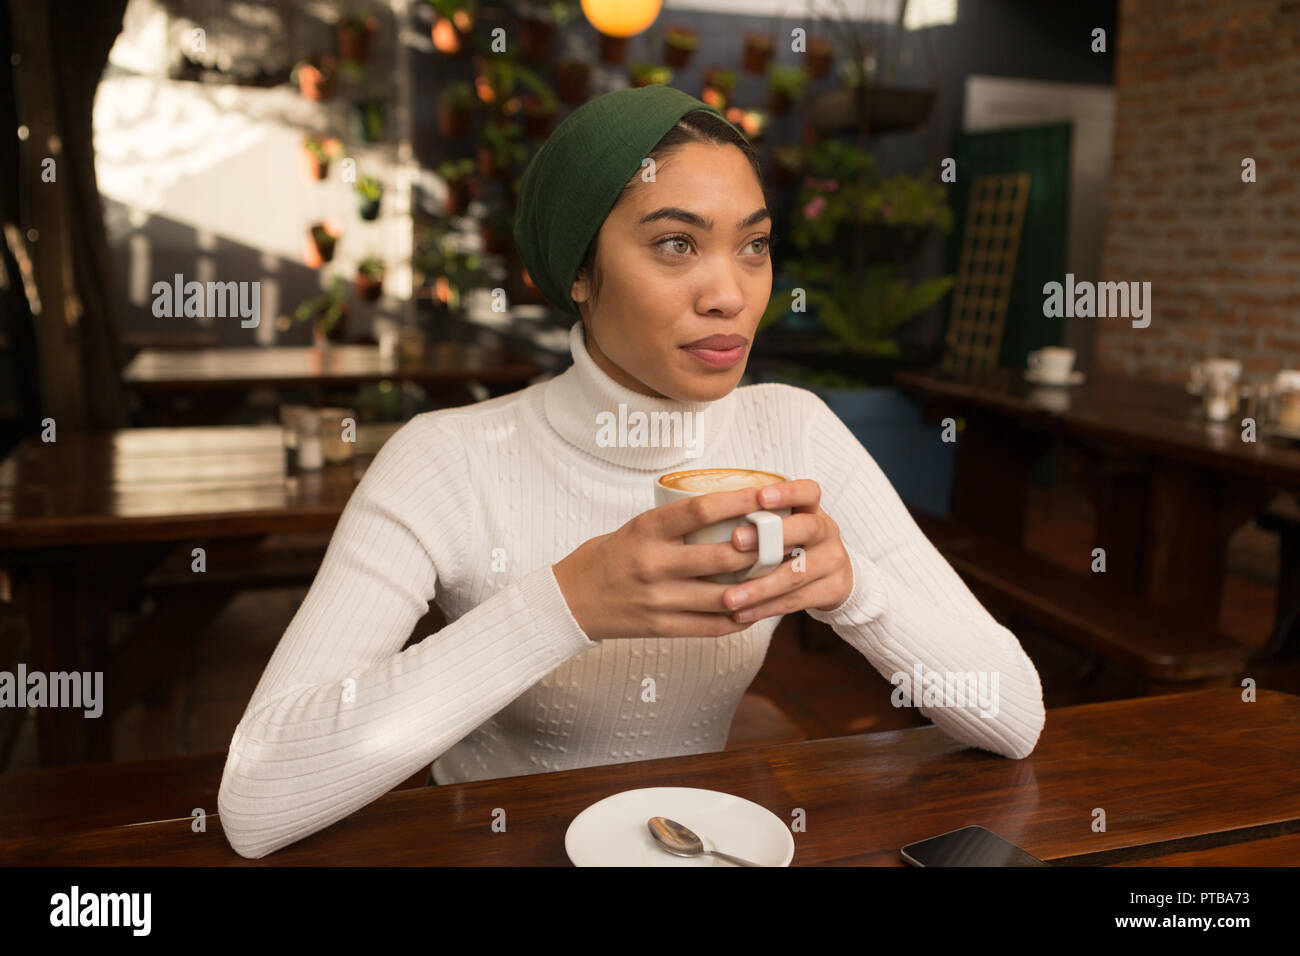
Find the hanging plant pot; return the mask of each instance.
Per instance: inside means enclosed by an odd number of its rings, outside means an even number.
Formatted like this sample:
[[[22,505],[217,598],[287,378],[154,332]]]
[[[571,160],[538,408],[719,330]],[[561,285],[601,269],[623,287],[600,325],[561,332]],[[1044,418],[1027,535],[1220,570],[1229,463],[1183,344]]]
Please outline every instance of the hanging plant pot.
[[[545,139],[549,134],[556,107],[547,103],[537,96],[531,95],[524,98],[524,121],[523,128],[525,137],[531,139]]]
[[[342,233],[342,228],[333,222],[318,222],[311,225],[308,232],[304,258],[307,265],[312,268],[319,268],[324,264],[331,261],[334,257],[337,241]]]
[[[337,28],[338,54],[340,59],[362,63],[369,59],[373,37],[378,27],[378,20],[375,16],[363,17],[355,15],[345,17],[339,21]]]
[[[373,302],[378,300],[382,293],[383,274],[382,270],[376,271],[372,270],[368,271],[370,260],[366,260],[358,270],[355,277],[356,294],[359,300],[365,302]]]
[[[499,171],[495,152],[489,143],[479,143],[476,148],[479,176],[484,179],[491,179],[498,175]]]
[[[800,165],[796,158],[797,148],[793,153],[790,147],[777,147],[773,152],[773,163],[770,177],[772,185],[781,188],[788,188],[796,184],[801,171]]]
[[[590,73],[590,64],[576,60],[567,60],[557,63],[557,91],[560,99],[567,104],[578,104],[584,102],[588,97]]]
[[[824,77],[829,71],[834,59],[834,48],[830,41],[821,37],[816,37],[809,40],[808,57],[809,61],[808,66],[811,76],[816,79]]]
[[[669,26],[665,32],[663,57],[666,65],[671,68],[680,69],[687,66],[699,42],[699,36],[697,31],[688,28],[677,26]]]
[[[912,89],[873,85],[867,92],[867,117],[859,117],[858,87],[849,86],[832,90],[810,99],[806,116],[819,133],[835,133],[860,127],[865,119],[872,134],[920,128],[928,119],[936,94],[933,89]]]
[[[720,111],[725,110],[727,100],[735,86],[736,76],[734,71],[714,67],[706,70],[704,74],[704,83],[701,94],[700,99]]]
[[[470,131],[472,115],[468,106],[450,105],[443,103],[440,108],[439,119],[439,132],[441,137],[445,139],[460,139],[468,135]]]
[[[469,54],[469,45],[467,37],[473,26],[473,21],[467,10],[457,10],[454,21],[438,14],[435,20],[431,32],[433,44],[439,52],[449,56],[464,57]]]
[[[512,237],[509,231],[497,224],[484,220],[480,225],[480,232],[483,242],[485,252],[489,254],[500,255],[508,254],[513,245]]]
[[[788,112],[794,102],[786,91],[778,89],[774,89],[769,92],[768,107],[769,111],[778,115],[783,115]]]
[[[765,34],[748,33],[745,38],[743,67],[747,73],[761,74],[765,72],[771,55],[773,46],[771,37]]]
[[[315,182],[324,180],[328,174],[331,157],[337,153],[341,146],[339,141],[331,137],[308,136],[304,139],[300,152],[300,175],[305,182]]]
[[[519,55],[524,62],[534,65],[541,65],[549,59],[555,32],[555,22],[533,18],[523,18],[521,22],[521,30]]]
[[[351,114],[353,132],[361,140],[368,143],[382,142],[385,138],[386,124],[386,102],[381,99],[371,99],[354,102]]]
[[[627,37],[615,37],[601,33],[600,38],[600,57],[602,62],[611,65],[621,65],[625,62],[628,39]]]
[[[336,78],[336,61],[331,57],[317,57],[313,56],[297,64],[293,71],[293,78],[305,98],[315,102],[326,102],[333,96]]]
[[[380,210],[383,191],[382,185],[375,177],[364,177],[356,183],[355,190],[358,197],[358,214],[364,221],[373,221],[378,218]]]

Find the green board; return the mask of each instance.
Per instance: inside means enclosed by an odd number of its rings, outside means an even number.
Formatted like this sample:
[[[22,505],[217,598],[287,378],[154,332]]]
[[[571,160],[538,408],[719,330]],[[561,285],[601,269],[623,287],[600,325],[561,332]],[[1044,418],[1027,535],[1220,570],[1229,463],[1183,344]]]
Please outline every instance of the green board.
[[[1064,344],[1063,318],[1043,316],[1043,285],[1050,281],[1064,282],[1070,176],[1071,124],[1062,123],[985,132],[956,134],[954,141],[957,181],[949,186],[955,221],[948,248],[950,273],[956,274],[970,186],[977,176],[1026,172],[1032,177],[998,363],[1000,367],[1025,368],[1028,353],[1044,346]],[[951,306],[951,293],[945,318],[945,334]]]

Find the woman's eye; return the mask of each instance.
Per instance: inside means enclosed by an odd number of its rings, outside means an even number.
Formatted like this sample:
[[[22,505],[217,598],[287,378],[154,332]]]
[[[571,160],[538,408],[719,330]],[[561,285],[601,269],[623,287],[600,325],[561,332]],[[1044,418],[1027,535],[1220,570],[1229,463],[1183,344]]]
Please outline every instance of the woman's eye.
[[[690,244],[689,240],[682,237],[671,237],[664,240],[659,244],[661,248],[665,246],[669,243],[680,243],[686,247],[685,251],[678,253],[684,255],[689,250]]]
[[[754,240],[753,243],[763,243],[762,251],[764,253],[769,252],[771,243],[769,237],[761,237]]]

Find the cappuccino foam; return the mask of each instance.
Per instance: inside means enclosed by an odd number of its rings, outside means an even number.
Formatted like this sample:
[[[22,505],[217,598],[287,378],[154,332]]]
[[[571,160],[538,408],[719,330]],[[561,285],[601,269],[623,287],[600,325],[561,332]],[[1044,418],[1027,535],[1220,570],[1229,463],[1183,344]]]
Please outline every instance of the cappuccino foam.
[[[731,491],[785,482],[787,479],[780,475],[762,471],[741,469],[715,468],[682,471],[666,474],[660,477],[659,482],[667,488],[694,493],[707,493]]]

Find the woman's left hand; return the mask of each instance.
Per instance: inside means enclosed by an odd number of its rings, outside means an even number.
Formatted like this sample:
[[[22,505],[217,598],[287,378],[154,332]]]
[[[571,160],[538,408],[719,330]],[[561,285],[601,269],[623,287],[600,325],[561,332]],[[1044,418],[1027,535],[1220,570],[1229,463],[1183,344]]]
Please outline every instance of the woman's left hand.
[[[837,525],[820,507],[820,485],[810,478],[762,487],[759,497],[762,507],[768,510],[790,507],[792,514],[782,519],[783,541],[787,556],[796,548],[803,548],[795,561],[788,560],[769,573],[734,586],[723,595],[724,604],[733,610],[732,617],[739,624],[811,608],[826,611],[834,610],[849,597],[854,585],[852,566]],[[742,551],[757,551],[756,528],[746,522],[733,531],[732,544]]]

